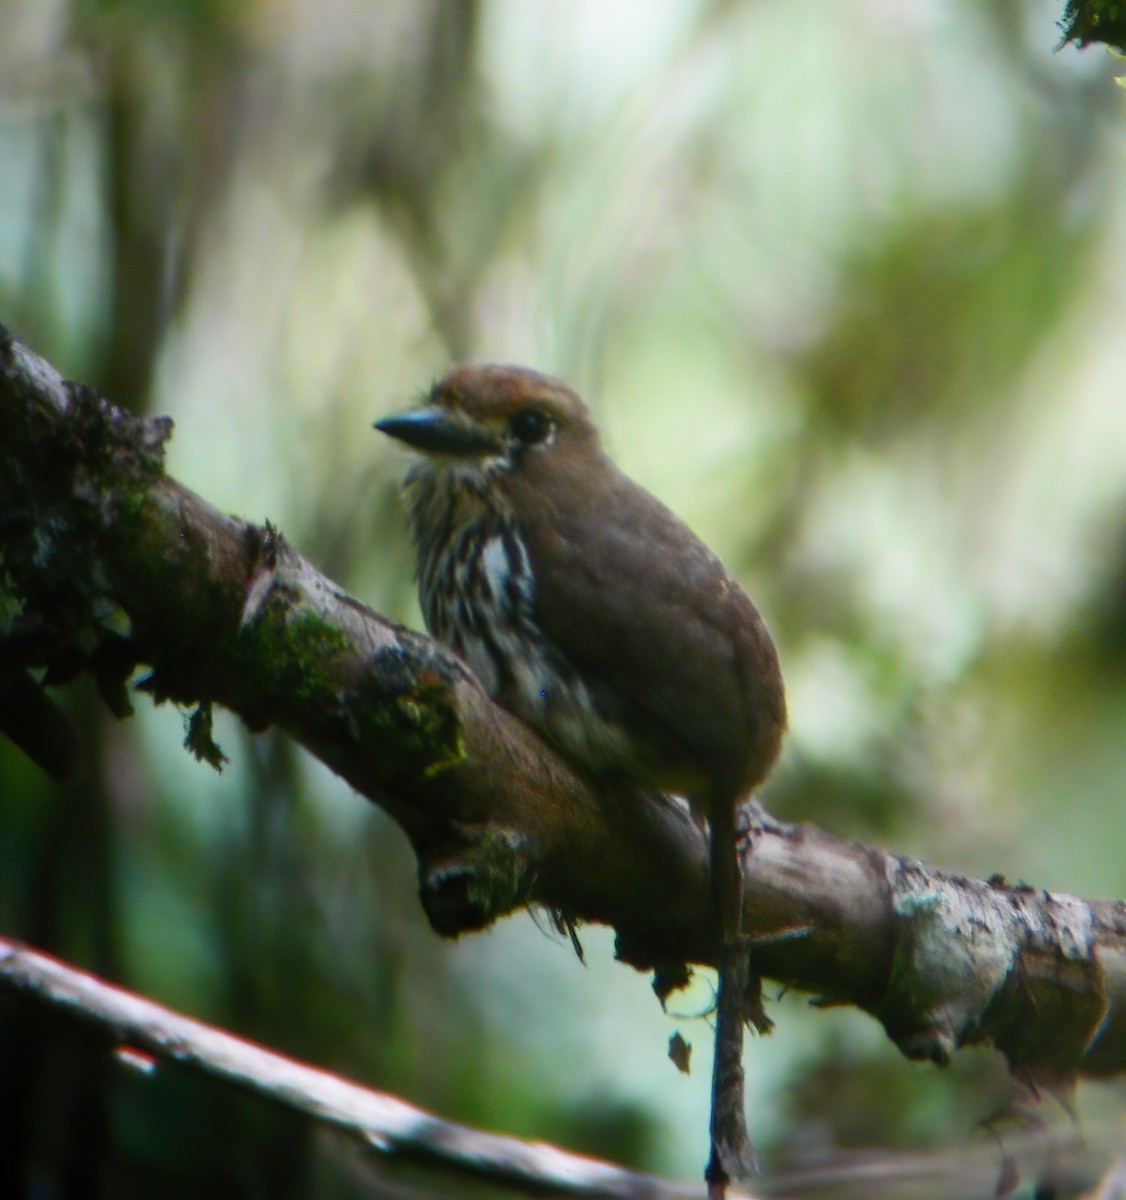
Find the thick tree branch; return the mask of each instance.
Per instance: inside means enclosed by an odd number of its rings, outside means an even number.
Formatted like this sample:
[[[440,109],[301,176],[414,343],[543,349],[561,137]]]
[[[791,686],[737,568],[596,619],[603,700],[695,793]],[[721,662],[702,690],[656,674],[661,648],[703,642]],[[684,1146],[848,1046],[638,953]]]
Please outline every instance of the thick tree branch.
[[[521,904],[542,903],[572,921],[600,921],[616,927],[620,958],[675,980],[672,963],[714,963],[704,837],[679,800],[597,789],[578,777],[521,723],[492,704],[466,668],[444,648],[381,617],[342,593],[273,531],[224,515],[162,472],[161,448],[169,423],[126,417],[85,388],[66,383],[29,349],[6,337],[0,344],[0,541],[10,619],[0,630],[0,695],[30,691],[45,714],[49,704],[29,670],[46,668],[49,684],[88,668],[117,712],[125,708],[124,682],[136,662],[150,664],[149,692],[200,706],[192,745],[209,753],[208,705],[221,702],[253,727],[281,726],[402,824],[418,855],[422,903],[434,928],[447,936],[479,928]],[[744,927],[751,935],[757,970],[831,1002],[856,1004],[878,1017],[905,1054],[945,1062],[959,1045],[991,1039],[1031,1084],[1067,1085],[1077,1074],[1114,1074],[1126,1063],[1126,906],[952,877],[880,850],[835,839],[812,828],[783,826],[748,805],[741,823],[746,882]],[[50,769],[58,769],[74,750],[46,716],[36,722],[8,721],[7,730]]]

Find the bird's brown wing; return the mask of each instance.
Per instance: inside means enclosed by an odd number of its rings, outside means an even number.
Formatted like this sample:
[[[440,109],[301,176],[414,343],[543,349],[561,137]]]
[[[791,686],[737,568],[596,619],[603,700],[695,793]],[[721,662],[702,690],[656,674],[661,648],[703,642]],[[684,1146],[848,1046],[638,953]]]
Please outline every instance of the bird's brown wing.
[[[669,744],[671,762],[690,760],[713,785],[730,786],[733,793],[757,784],[773,764],[783,721],[781,683],[774,649],[758,611],[711,551],[662,503],[604,461],[596,483],[566,489],[568,504],[540,510],[523,530],[535,578],[535,609],[538,622],[585,679],[598,680],[638,712]]]

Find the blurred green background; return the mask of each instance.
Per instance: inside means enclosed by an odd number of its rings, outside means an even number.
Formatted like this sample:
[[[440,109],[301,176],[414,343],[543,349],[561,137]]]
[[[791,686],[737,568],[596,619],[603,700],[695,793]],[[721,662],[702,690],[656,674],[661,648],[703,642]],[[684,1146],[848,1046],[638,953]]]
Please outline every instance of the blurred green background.
[[[230,512],[275,522],[316,564],[382,612],[419,624],[397,487],[406,459],[369,430],[461,357],[518,361],[566,376],[590,401],[621,464],[687,518],[739,573],[777,633],[789,685],[793,733],[765,799],[772,811],[968,872],[1092,895],[1126,896],[1121,820],[1126,761],[1126,98],[1102,49],[1055,51],[1062,5],[1021,0],[664,0],[254,0],[0,0],[0,319],[70,376],[99,386],[119,405],[173,415],[170,472]],[[452,945],[437,940],[420,914],[409,846],[391,822],[279,736],[250,737],[224,716],[216,734],[231,763],[219,776],[181,750],[184,714],[140,699],[135,719],[116,725],[82,686],[64,696],[87,746],[81,778],[59,789],[0,746],[0,929],[200,1017],[453,1117],[696,1179],[706,1152],[710,981],[663,1014],[643,977],[615,964],[607,931],[583,931],[589,967],[526,914]],[[0,1196],[330,1196],[504,1193],[419,1171],[373,1174],[333,1135],[170,1067],[139,1078],[83,1034],[9,999],[0,1001]],[[956,1145],[1007,1098],[1004,1066],[986,1050],[965,1051],[949,1071],[906,1064],[870,1019],[789,996],[770,1003],[778,1031],[748,1048],[751,1124],[771,1169],[850,1149]],[[664,1054],[675,1029],[696,1045],[693,1075],[680,1076]],[[1079,1103],[1088,1120],[1118,1109],[1115,1089],[1085,1087]]]

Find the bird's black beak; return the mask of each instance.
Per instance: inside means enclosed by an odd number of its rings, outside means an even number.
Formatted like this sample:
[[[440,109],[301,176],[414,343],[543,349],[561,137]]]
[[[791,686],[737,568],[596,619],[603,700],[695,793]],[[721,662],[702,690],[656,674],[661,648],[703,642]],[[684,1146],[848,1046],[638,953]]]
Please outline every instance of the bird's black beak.
[[[423,452],[456,455],[466,455],[497,449],[494,439],[484,430],[438,406],[428,406],[393,415],[374,423],[374,428]]]

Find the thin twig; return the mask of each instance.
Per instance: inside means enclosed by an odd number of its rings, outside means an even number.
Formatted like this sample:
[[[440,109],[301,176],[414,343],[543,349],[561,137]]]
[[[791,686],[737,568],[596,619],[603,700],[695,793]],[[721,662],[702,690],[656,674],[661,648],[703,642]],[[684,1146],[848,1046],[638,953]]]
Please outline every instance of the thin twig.
[[[407,1158],[490,1179],[534,1194],[647,1200],[695,1200],[704,1194],[703,1187],[673,1183],[549,1145],[483,1131],[442,1119],[393,1096],[359,1086],[336,1075],[303,1064],[153,1002],[17,942],[0,938],[0,986],[33,997],[107,1033],[122,1051],[141,1050],[157,1058],[187,1066],[246,1089],[351,1134],[382,1156]]]

